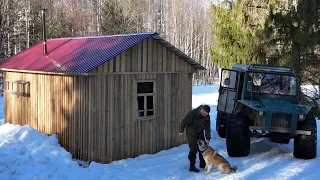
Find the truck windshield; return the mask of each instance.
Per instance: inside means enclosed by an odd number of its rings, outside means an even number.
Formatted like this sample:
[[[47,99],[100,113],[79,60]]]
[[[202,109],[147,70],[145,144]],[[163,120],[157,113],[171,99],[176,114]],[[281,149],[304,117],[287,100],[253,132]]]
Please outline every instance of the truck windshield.
[[[285,75],[274,74],[262,73],[249,73],[249,77],[247,86],[247,90],[250,92],[254,92],[267,94],[284,95],[290,95],[295,96],[297,92],[296,85],[297,85],[296,78],[295,76]]]

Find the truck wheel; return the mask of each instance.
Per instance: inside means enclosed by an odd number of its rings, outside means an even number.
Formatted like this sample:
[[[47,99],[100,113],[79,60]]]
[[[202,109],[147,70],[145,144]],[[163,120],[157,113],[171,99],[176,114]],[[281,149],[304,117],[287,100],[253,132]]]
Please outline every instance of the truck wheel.
[[[227,120],[225,119],[223,119],[223,117],[221,113],[219,112],[217,113],[216,124],[216,130],[221,138],[226,138],[226,130]]]
[[[226,135],[226,143],[227,147],[228,155],[232,157],[241,157],[246,156],[249,154],[250,150],[250,137],[249,124],[248,120],[245,116],[238,114],[232,114],[228,119]]]
[[[308,114],[305,120],[301,122],[298,122],[298,126],[297,129],[306,130],[307,130],[311,131],[311,135],[297,135],[294,139],[294,148],[293,153],[294,157],[301,159],[312,159],[316,157],[317,145],[317,127],[316,120],[314,116],[310,114]]]

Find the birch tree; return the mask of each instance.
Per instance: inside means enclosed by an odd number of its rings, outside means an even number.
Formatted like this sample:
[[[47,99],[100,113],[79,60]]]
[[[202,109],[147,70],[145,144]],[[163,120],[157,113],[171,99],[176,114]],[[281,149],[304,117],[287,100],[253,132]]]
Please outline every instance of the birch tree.
[[[211,24],[209,10],[210,4],[210,0],[62,0],[50,0],[46,1],[40,0],[1,0],[0,5],[0,45],[1,50],[0,58],[8,57],[28,48],[42,39],[42,26],[41,9],[46,7],[47,29],[47,34],[48,38],[53,38],[79,36],[93,36],[110,34],[127,33],[144,32],[148,31],[157,32],[168,41],[207,68],[207,71],[202,71],[194,76],[195,82],[208,83],[212,83],[212,79],[216,76],[216,67],[210,60],[208,51],[208,47],[212,44],[211,40],[210,25]]]

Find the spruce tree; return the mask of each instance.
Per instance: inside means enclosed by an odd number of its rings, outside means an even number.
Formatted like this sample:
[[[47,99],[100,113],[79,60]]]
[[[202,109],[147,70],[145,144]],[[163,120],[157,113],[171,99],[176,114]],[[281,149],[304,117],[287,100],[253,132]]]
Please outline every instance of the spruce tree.
[[[265,44],[264,35],[264,20],[263,16],[260,21],[254,21],[248,11],[249,1],[238,0],[230,2],[229,1],[225,1],[217,5],[212,5],[211,10],[211,15],[213,23],[212,31],[213,37],[213,44],[210,50],[211,58],[213,62],[217,64],[221,67],[230,67],[234,64],[243,64],[260,63],[264,63],[266,53],[264,49],[264,42]]]
[[[278,46],[278,50],[280,59],[280,64],[285,65],[294,66],[297,73],[300,73],[300,60],[304,54],[308,53],[312,54],[315,48],[319,45],[320,41],[320,1],[316,0],[298,0],[296,5],[290,0],[288,0],[288,6],[286,9],[284,4],[280,5],[276,5],[275,1],[271,1],[274,3],[269,3],[269,14],[265,25],[266,27],[266,34],[268,38],[270,43],[273,47]]]

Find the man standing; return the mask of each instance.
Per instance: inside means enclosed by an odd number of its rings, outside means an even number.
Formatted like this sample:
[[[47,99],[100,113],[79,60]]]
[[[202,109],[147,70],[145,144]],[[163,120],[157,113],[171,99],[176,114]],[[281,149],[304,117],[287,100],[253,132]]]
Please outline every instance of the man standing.
[[[211,136],[210,131],[211,133],[210,124],[210,117],[209,115],[210,111],[210,107],[207,105],[201,105],[198,107],[188,112],[188,113],[184,118],[180,124],[179,131],[179,135],[182,136],[185,128],[186,128],[186,132],[189,146],[190,150],[189,153],[188,158],[190,162],[190,166],[189,171],[194,172],[199,172],[199,170],[195,166],[196,159],[196,155],[199,150],[198,149],[197,140],[200,139],[205,140],[205,137],[208,143],[211,138]],[[200,168],[204,168],[206,164],[201,153],[199,151]],[[205,129],[205,133],[204,132]]]

